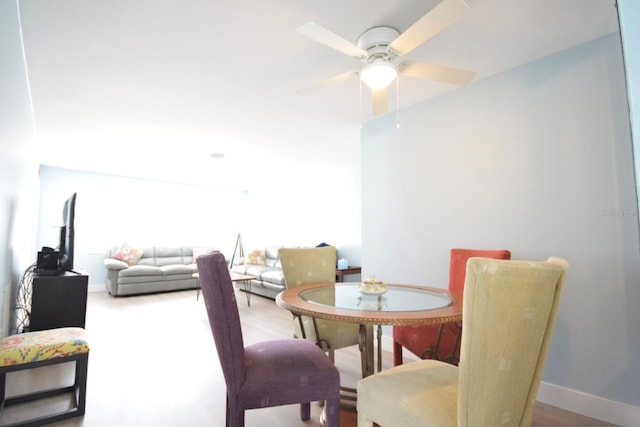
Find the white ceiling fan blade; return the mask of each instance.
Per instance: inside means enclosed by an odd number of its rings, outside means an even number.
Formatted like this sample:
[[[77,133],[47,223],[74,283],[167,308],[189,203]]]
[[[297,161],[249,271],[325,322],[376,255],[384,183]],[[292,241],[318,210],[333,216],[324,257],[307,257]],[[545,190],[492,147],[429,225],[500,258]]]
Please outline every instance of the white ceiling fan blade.
[[[388,111],[389,97],[389,85],[385,88],[376,90],[372,90],[372,109],[373,115],[380,115],[385,113]]]
[[[464,85],[470,82],[476,76],[476,71],[438,65],[407,61],[400,64],[399,69],[400,74],[412,77],[437,81],[457,85]]]
[[[321,82],[316,83],[296,91],[300,95],[305,95],[316,90],[321,89],[330,85],[342,82],[358,76],[358,71],[350,71],[335,76]]]
[[[360,59],[367,56],[367,52],[357,46],[349,41],[317,24],[310,22],[301,26],[297,30],[297,32],[323,44],[357,59]]]
[[[399,36],[389,45],[389,49],[399,56],[405,55],[426,41],[451,25],[464,16],[470,9],[464,0],[444,0],[431,10]]]

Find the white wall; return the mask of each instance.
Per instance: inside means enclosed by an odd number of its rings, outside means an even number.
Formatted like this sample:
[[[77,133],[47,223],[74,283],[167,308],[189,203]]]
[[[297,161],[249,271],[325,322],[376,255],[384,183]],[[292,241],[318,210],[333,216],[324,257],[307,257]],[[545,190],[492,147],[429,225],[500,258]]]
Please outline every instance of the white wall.
[[[344,150],[335,154],[336,162],[318,164],[310,153],[308,161],[295,165],[290,165],[286,173],[280,174],[265,168],[265,178],[263,184],[249,190],[249,211],[243,231],[243,239],[246,250],[251,246],[268,244],[296,246],[315,246],[320,243],[324,242],[337,247],[339,256],[347,259],[351,265],[360,265],[361,220],[360,195],[361,190],[359,161],[360,155],[359,143],[360,135],[359,128],[354,128],[342,134]]]
[[[348,153],[354,160],[337,166],[328,165],[320,166],[311,161],[290,168],[285,178],[275,171],[265,170],[265,179],[250,191],[229,190],[203,185],[183,184],[123,177],[44,166],[40,170],[40,213],[38,221],[37,247],[58,245],[63,204],[70,195],[77,191],[75,223],[75,267],[88,271],[90,287],[100,289],[105,282],[103,254],[108,247],[127,243],[135,246],[212,245],[230,257],[233,252],[237,234],[241,232],[244,249],[268,245],[312,246],[324,242],[337,246],[340,254],[356,266],[360,261],[360,169],[356,166],[344,166],[357,163],[359,134],[357,130],[344,142],[356,148]]]
[[[32,145],[33,121],[28,83],[23,54],[17,3],[15,0],[0,0],[0,71],[0,140],[0,298],[0,336],[14,332],[13,310],[15,306],[16,288],[23,269],[29,265],[27,258],[33,246],[33,214],[38,208],[33,203],[37,188],[32,188],[35,182],[34,167],[29,150]]]
[[[619,402],[634,415],[640,415],[640,334],[636,331],[640,321],[640,254],[638,245],[637,216],[629,124],[619,35],[615,34],[561,53],[401,111],[401,127],[396,131],[394,114],[367,124],[362,133],[363,230],[362,249],[363,274],[373,274],[386,281],[447,287],[449,249],[455,247],[511,249],[514,258],[542,260],[552,255],[565,257],[571,264],[555,332],[543,380],[575,396],[582,393],[607,401]],[[568,409],[589,414],[595,408],[573,406]],[[634,421],[618,418],[619,424],[638,425],[638,417]]]
[[[43,166],[40,171],[41,188],[37,240],[38,249],[44,246],[57,247],[59,240],[59,230],[64,202],[72,193],[77,192],[75,219],[75,253],[74,266],[88,271],[90,285],[102,285],[106,282],[103,255],[107,248],[127,243],[138,247],[151,246],[212,246],[230,255],[233,249],[237,232],[241,226],[246,208],[246,191],[227,190],[201,185],[180,184],[107,175]]]

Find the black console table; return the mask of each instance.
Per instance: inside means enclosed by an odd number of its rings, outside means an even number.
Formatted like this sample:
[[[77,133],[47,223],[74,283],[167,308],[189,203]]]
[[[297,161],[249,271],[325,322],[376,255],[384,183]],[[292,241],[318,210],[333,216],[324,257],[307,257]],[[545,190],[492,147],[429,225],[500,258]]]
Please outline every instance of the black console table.
[[[59,275],[34,275],[32,285],[32,298],[29,331],[35,331],[63,327],[85,327],[88,280],[88,275],[74,272],[66,272]]]

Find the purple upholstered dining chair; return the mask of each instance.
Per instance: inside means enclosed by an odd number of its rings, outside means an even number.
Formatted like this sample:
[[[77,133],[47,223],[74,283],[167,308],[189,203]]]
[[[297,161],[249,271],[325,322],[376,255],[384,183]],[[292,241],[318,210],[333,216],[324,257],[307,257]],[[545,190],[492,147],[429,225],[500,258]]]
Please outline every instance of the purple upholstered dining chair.
[[[321,349],[308,340],[289,338],[272,340],[245,346],[243,341],[241,325],[234,291],[224,255],[219,252],[197,258],[197,266],[210,325],[227,387],[226,427],[244,427],[244,410],[300,403],[300,418],[307,421],[310,417],[310,401],[326,401],[325,415],[328,427],[339,427],[339,394],[340,380],[338,371]]]

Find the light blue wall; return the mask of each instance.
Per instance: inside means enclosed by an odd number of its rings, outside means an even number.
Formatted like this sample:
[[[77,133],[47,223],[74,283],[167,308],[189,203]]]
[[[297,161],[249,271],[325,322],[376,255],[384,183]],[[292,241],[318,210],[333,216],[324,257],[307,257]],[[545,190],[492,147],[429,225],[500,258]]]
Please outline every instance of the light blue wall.
[[[0,0],[0,170],[0,290],[0,331],[3,336],[13,331],[13,317],[15,305],[15,295],[18,281],[23,269],[29,265],[27,258],[33,247],[33,213],[38,207],[29,203],[37,193],[37,188],[33,189],[31,183],[35,182],[35,171],[30,150],[33,131],[33,121],[20,33],[17,0]]]
[[[543,381],[565,388],[636,406],[640,405],[640,335],[636,329],[640,322],[640,251],[638,243],[635,190],[625,83],[619,35],[615,34],[543,59],[403,110],[400,129],[395,128],[395,114],[368,123],[362,131],[363,232],[362,247],[363,275],[374,274],[382,280],[447,287],[449,249],[455,247],[510,249],[516,259],[542,260],[553,255],[567,258],[571,265]]]
[[[640,3],[636,0],[618,0],[619,15],[625,61],[625,67],[632,128],[636,179],[638,194],[638,208],[637,212],[640,212],[640,27],[637,22],[640,22]]]

